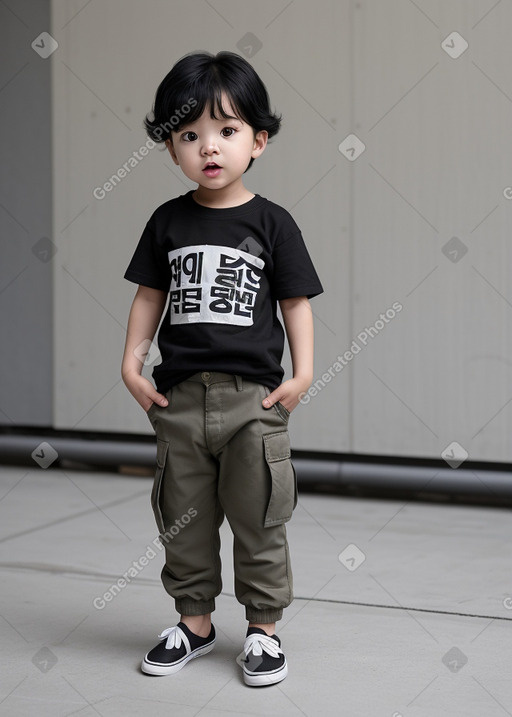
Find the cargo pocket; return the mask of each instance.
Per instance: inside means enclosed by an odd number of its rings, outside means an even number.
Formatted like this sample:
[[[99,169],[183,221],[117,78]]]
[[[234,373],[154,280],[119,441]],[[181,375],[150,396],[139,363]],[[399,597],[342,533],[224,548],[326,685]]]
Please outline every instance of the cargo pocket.
[[[163,517],[161,509],[161,503],[162,485],[166,462],[168,453],[169,443],[160,439],[157,439],[157,455],[156,462],[157,466],[151,496],[151,503],[159,532],[161,534],[165,532]]]
[[[263,435],[265,452],[265,458],[270,471],[271,483],[271,493],[264,520],[264,526],[268,527],[281,524],[289,521],[297,502],[297,494],[296,475],[291,459],[290,443],[287,430]]]

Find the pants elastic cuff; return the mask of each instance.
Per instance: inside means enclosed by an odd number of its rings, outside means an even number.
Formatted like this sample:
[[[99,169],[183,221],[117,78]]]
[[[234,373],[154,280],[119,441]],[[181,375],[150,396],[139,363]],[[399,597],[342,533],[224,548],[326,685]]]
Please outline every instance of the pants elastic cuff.
[[[214,598],[207,600],[195,600],[187,597],[175,599],[175,606],[178,613],[188,616],[198,616],[208,614],[215,610],[215,602]]]
[[[246,607],[246,618],[250,623],[269,624],[278,621],[282,618],[283,609],[270,609],[260,610],[247,606]]]

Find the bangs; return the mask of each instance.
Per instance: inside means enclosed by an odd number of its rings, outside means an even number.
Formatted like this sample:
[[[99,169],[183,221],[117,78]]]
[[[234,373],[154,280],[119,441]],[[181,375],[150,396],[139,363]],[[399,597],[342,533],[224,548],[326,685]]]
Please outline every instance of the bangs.
[[[278,132],[280,125],[280,117],[272,113],[266,88],[252,67],[241,57],[229,52],[222,52],[215,56],[205,53],[196,53],[183,57],[171,70],[158,87],[153,108],[153,117],[146,116],[144,124],[148,135],[156,142],[163,142],[170,138],[172,131],[176,132],[199,119],[206,110],[212,119],[238,119],[252,127],[255,132],[265,130],[270,138]]]
[[[248,124],[248,119],[241,109],[229,88],[226,84],[215,80],[221,79],[206,76],[199,79],[180,93],[176,93],[174,98],[176,107],[168,120],[172,127],[172,131],[176,132],[199,119],[205,111],[209,112],[210,118],[218,120],[223,119],[238,119]]]
[[[219,87],[213,89],[213,93],[209,100],[205,101],[203,110],[209,107],[210,114],[210,118],[219,120],[222,119],[237,119],[242,121],[248,123],[247,119],[244,115],[227,89],[219,86]],[[235,114],[232,114],[226,111],[226,104],[229,110]]]

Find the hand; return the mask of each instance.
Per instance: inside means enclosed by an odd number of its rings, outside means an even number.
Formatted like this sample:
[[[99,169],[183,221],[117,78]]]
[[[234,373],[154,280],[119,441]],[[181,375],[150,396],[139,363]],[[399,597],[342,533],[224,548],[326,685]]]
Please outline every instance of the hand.
[[[146,413],[154,402],[163,407],[168,406],[168,399],[163,395],[158,393],[151,382],[139,374],[133,372],[123,376],[124,382],[130,392]]]
[[[308,390],[311,381],[295,377],[284,382],[264,399],[262,403],[265,408],[269,408],[277,402],[279,402],[291,413],[298,404],[300,395]]]

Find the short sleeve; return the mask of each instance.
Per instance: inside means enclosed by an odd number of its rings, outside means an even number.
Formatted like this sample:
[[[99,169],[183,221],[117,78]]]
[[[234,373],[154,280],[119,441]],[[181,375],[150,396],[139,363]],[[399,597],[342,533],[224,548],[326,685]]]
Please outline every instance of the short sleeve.
[[[156,240],[154,226],[154,218],[152,217],[148,222],[141,236],[133,256],[123,278],[138,284],[167,292],[170,286],[170,278],[168,264],[168,260],[165,249]]]
[[[278,300],[303,296],[311,298],[323,293],[323,288],[306,247],[300,231],[297,226],[295,231],[286,238],[276,242],[272,256],[274,267],[274,274],[272,284],[273,295]]]

